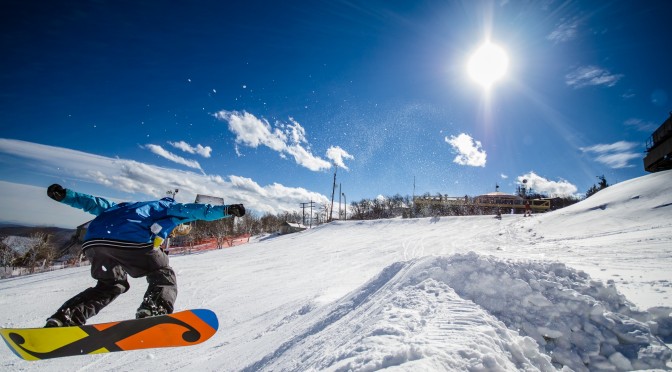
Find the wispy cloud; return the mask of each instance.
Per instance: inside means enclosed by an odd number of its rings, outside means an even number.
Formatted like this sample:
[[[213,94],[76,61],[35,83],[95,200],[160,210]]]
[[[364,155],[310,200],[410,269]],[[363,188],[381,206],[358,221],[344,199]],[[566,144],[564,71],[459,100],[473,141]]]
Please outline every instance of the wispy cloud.
[[[578,34],[578,30],[579,22],[577,19],[571,19],[573,20],[564,21],[558,24],[554,30],[548,35],[547,34],[547,39],[555,43],[566,42],[576,38]]]
[[[576,186],[565,180],[552,181],[538,175],[535,172],[531,171],[523,175],[517,177],[517,182],[522,185],[524,184],[531,191],[547,195],[551,197],[576,196],[578,190]]]
[[[625,91],[621,96],[624,100],[627,100],[632,98],[635,97],[635,94],[633,90],[631,89],[629,89]]]
[[[186,159],[170,152],[166,150],[162,147],[158,145],[150,144],[143,146],[148,149],[153,153],[166,159],[176,163],[181,164],[194,169],[202,170],[201,166],[197,161],[191,160]]]
[[[445,137],[445,141],[452,146],[453,149],[457,154],[453,161],[455,163],[462,165],[476,166],[485,167],[486,161],[486,153],[482,148],[481,141],[475,141],[469,134],[462,133],[456,136]]]
[[[222,110],[213,116],[228,123],[230,131],[236,135],[236,143],[255,148],[259,146],[265,146],[279,153],[283,157],[289,156],[293,157],[296,163],[313,171],[319,171],[328,169],[332,166],[330,162],[312,153],[307,139],[305,129],[291,117],[289,123],[277,122],[274,127],[265,119],[260,119],[247,112],[230,111]],[[339,157],[330,147],[331,152],[327,153],[328,159],[342,163],[338,165],[346,169],[343,159],[354,159],[342,149]],[[329,155],[337,157],[332,159]]]
[[[566,84],[575,88],[580,88],[588,86],[597,86],[602,85],[610,87],[614,86],[624,75],[620,74],[614,74],[598,66],[589,65],[579,67],[565,76]]]
[[[655,130],[658,126],[654,123],[649,121],[645,121],[641,119],[637,118],[630,118],[624,122],[625,125],[629,127],[633,127],[639,131],[648,132]]]
[[[611,144],[599,144],[579,149],[585,153],[590,153],[595,155],[594,160],[607,166],[615,169],[633,167],[634,165],[628,163],[632,160],[642,158],[642,154],[631,151],[638,146],[638,143],[623,141],[619,141]]]
[[[224,176],[209,174],[203,174],[152,165],[132,160],[106,157],[69,149],[16,140],[0,138],[0,154],[19,158],[24,167],[65,180],[73,183],[77,180],[89,182],[111,188],[117,193],[122,192],[152,198],[164,197],[166,190],[176,188],[180,189],[179,198],[184,202],[192,202],[197,194],[201,194],[224,197],[226,203],[243,203],[251,209],[261,212],[277,213],[296,210],[296,205],[310,199],[320,204],[328,203],[327,196],[301,188],[289,187],[280,184],[260,185],[251,179],[234,175]]]
[[[174,142],[167,142],[172,146],[185,152],[192,154],[196,154],[206,158],[210,158],[211,156],[212,148],[209,146],[205,146],[205,147],[200,144],[193,146],[184,141]]]

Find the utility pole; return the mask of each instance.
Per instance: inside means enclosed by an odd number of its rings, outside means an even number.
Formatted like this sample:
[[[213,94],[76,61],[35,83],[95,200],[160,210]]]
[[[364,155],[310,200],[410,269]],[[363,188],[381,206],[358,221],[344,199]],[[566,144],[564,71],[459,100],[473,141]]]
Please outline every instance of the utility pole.
[[[329,222],[331,222],[332,221],[333,213],[334,195],[335,193],[336,179],[337,169],[338,167],[334,162],[334,168],[335,168],[333,181],[332,192],[331,203],[329,215]]]
[[[413,213],[415,205],[415,196],[416,182],[416,178],[414,175],[413,187],[413,191],[411,204],[410,217],[413,218]]]
[[[310,228],[312,228],[312,227],[313,213],[312,215],[313,205],[314,203],[311,199],[310,204]]]
[[[339,202],[338,215],[338,219],[340,220],[342,215],[341,210],[341,194],[342,196],[341,188],[341,184],[339,181]]]
[[[302,224],[305,225],[305,208],[308,203],[300,203],[302,210]]]
[[[311,200],[310,202],[302,203],[300,203],[300,204],[302,208],[302,223],[305,227],[305,209],[308,204],[310,207],[310,212],[309,216],[311,220],[311,228],[312,226],[312,210],[314,202]]]

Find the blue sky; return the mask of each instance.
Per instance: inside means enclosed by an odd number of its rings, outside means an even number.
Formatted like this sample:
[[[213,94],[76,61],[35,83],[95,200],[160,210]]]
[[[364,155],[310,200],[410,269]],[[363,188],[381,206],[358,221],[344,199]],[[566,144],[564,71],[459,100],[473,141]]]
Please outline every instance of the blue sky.
[[[80,191],[123,200],[156,198],[173,188],[179,188],[178,201],[191,202],[197,193],[224,197],[227,203],[241,202],[257,212],[297,211],[301,202],[325,203],[331,196],[334,164],[339,165],[337,177],[348,202],[385,195],[408,195],[419,194],[477,195],[495,190],[513,193],[523,178],[537,191],[553,195],[582,194],[604,174],[611,184],[643,175],[645,141],[668,116],[672,91],[668,24],[672,1],[299,1],[277,2],[255,1],[90,1],[60,2],[11,0],[3,2],[0,71],[0,192],[6,208],[0,220],[66,225],[60,212],[34,214],[46,205],[42,190],[54,181]],[[487,91],[467,75],[467,60],[486,39],[505,49],[510,62],[505,76]]]

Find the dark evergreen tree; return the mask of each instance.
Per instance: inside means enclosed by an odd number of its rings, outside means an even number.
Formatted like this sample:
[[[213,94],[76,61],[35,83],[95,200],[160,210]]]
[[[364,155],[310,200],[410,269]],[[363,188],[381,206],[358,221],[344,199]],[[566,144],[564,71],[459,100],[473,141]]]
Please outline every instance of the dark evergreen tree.
[[[586,193],[586,198],[587,198],[593,195],[599,191],[608,187],[609,185],[604,175],[601,175],[596,177],[600,180],[596,186],[595,184],[590,187]]]

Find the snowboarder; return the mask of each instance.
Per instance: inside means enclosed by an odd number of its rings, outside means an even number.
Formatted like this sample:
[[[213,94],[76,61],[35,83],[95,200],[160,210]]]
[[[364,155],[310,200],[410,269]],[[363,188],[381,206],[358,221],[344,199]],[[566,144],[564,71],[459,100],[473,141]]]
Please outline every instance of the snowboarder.
[[[95,287],[88,288],[67,301],[51,316],[47,319],[46,327],[81,325],[130,288],[127,278],[127,274],[133,277],[146,277],[148,286],[142,302],[136,313],[136,318],[141,318],[172,313],[177,293],[176,276],[169,264],[168,256],[159,247],[175,227],[184,223],[197,220],[211,221],[233,216],[240,217],[245,216],[245,207],[241,204],[215,206],[207,204],[181,204],[168,197],[153,201],[115,203],[106,199],[76,192],[56,184],[48,186],[47,195],[57,201],[85,211],[97,216],[89,223],[82,248],[91,265],[91,276],[98,281]]]

